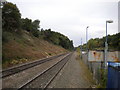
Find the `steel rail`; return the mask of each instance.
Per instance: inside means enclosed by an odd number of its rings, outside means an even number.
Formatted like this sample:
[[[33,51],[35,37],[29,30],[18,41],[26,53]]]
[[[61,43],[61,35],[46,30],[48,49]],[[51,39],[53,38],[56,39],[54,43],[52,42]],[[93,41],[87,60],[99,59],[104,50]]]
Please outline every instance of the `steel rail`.
[[[46,89],[54,79],[64,67],[69,59],[67,59],[63,65],[57,72],[48,82],[44,87],[44,89],[42,90],[46,90]]]
[[[17,66],[4,70],[0,73],[2,73],[2,78],[4,78],[11,75],[18,73],[22,71],[33,67],[37,65],[39,65],[48,61],[52,60],[61,56],[65,55],[66,53],[62,54],[59,55],[55,56],[54,56],[47,58],[41,59],[31,62],[27,63]]]
[[[29,86],[30,83],[33,82],[42,75],[46,73],[48,71],[56,66],[61,62],[65,60],[65,62],[64,63],[54,76],[52,76],[52,77],[46,84],[43,88],[44,89],[46,89],[48,86],[53,80],[61,70],[65,65],[69,59],[66,60],[66,58],[67,58],[73,53],[68,53],[70,54],[66,54],[68,55],[66,56],[59,61],[57,62],[53,65],[48,68],[37,75],[29,80],[29,81],[26,82],[18,88],[18,90],[22,90],[23,89],[27,86]]]

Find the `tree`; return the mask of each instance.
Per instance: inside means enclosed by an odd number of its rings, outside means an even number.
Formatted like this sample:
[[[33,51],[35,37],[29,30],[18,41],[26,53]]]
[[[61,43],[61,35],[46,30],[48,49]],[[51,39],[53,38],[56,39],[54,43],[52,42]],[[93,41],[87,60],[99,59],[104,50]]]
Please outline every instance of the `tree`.
[[[33,34],[35,37],[39,37],[40,31],[38,30],[40,21],[38,20],[36,20],[32,22],[32,20],[27,18],[24,19],[23,17],[21,20],[22,24],[21,22],[22,28],[22,29],[27,31]]]
[[[39,30],[37,29],[40,28],[39,23],[40,25],[40,21],[38,19],[36,20],[35,20],[32,22],[34,31],[35,30]]]
[[[15,31],[15,30],[20,28],[21,24],[21,15],[19,11],[19,10],[15,4],[11,3],[5,3],[2,10],[2,21],[3,23],[2,24],[3,30],[11,31],[11,30]]]
[[[24,18],[21,19],[22,29],[23,29],[28,31],[29,33],[32,29],[33,25],[32,24],[32,20],[27,18],[23,19]]]
[[[49,42],[53,43],[53,44],[61,46],[66,49],[73,50],[74,46],[73,48],[73,41],[71,40],[69,40],[69,38],[60,33],[52,31],[50,30],[52,29],[48,29],[44,30],[42,28],[40,33],[42,34],[40,34],[43,38],[43,39],[48,41]]]
[[[107,41],[109,50],[120,50],[120,33],[119,33],[112,35],[108,35],[108,36],[107,39],[108,37]],[[92,50],[93,49],[97,49],[101,50],[102,49],[103,50],[105,46],[106,38],[107,37],[103,37],[103,38],[98,39],[100,38],[91,39],[87,42],[88,48]],[[85,44],[81,47],[86,47],[86,44]]]
[[[32,27],[31,32],[35,37],[39,37],[40,33],[41,32],[37,29],[40,28],[39,23],[40,25],[40,21],[38,20],[34,20],[32,23]]]

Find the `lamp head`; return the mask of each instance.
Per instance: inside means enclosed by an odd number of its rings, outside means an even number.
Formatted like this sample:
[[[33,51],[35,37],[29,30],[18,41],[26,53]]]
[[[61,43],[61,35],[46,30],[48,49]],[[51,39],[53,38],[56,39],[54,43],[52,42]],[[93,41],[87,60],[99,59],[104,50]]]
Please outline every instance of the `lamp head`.
[[[86,27],[89,28],[89,26]]]
[[[108,20],[105,22],[109,23],[113,23],[113,20]]]

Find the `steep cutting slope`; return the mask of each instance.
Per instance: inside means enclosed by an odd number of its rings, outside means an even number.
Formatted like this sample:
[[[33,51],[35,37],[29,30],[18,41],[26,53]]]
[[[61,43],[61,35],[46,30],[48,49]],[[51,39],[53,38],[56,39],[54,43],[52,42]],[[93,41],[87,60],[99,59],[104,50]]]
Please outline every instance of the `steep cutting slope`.
[[[59,46],[54,45],[40,38],[37,38],[32,35],[28,32],[26,31],[22,31],[18,33],[12,32],[8,32],[4,31],[3,34],[3,51],[2,49],[3,53],[2,52],[3,60],[2,58],[3,62],[3,68],[11,67],[11,66],[22,63],[29,61],[43,58],[55,55],[66,52],[68,51],[63,48]]]

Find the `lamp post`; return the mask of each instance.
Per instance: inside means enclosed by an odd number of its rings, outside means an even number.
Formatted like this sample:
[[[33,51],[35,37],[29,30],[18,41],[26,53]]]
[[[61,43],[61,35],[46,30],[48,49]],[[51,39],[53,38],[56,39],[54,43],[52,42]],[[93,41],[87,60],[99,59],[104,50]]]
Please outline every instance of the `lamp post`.
[[[82,37],[81,40],[81,45],[80,49],[81,53],[81,60],[82,58]]]
[[[107,20],[106,23],[106,35],[105,48],[105,58],[104,62],[105,66],[105,69],[107,69],[107,55],[108,47],[107,38],[108,40],[107,33],[107,23],[113,23],[113,21],[111,20]]]
[[[86,48],[87,60],[87,65],[88,63],[88,47],[87,43],[88,35],[88,30],[89,26],[87,26],[86,29]]]
[[[87,38],[88,40],[88,30],[89,26],[87,26],[86,29],[86,51],[88,51]]]

